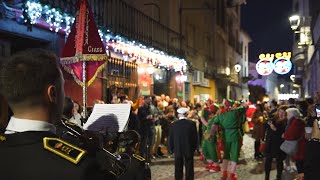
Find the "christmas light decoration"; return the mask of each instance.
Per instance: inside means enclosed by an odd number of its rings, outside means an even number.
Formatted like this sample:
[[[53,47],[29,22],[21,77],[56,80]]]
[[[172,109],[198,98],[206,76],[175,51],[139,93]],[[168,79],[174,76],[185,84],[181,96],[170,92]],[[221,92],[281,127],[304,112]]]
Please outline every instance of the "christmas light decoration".
[[[269,75],[271,74],[274,68],[274,65],[271,60],[267,59],[261,59],[263,60],[259,60],[256,65],[256,69],[258,73],[259,74],[264,76]]]
[[[256,66],[257,72],[261,75],[267,75],[271,74],[273,70],[278,74],[283,75],[289,73],[292,68],[292,63],[290,60],[291,56],[291,52],[277,52],[279,53],[269,54],[271,53],[264,54],[260,54],[259,57],[260,60],[257,62]]]
[[[283,58],[279,58],[274,61],[274,71],[278,74],[283,75],[289,73],[292,68],[292,62],[288,59]]]
[[[99,30],[99,34],[101,38],[101,40],[105,43],[107,51],[111,51],[120,54],[128,60],[134,60],[138,63],[144,63],[152,65],[158,67],[164,68],[168,70],[172,69],[178,72],[186,72],[187,68],[187,64],[185,60],[177,57],[171,56],[166,54],[162,51],[157,50],[151,47],[148,47],[138,42],[129,40],[113,33],[108,29],[105,31]],[[30,0],[26,2],[24,12],[24,21],[27,23],[29,19],[30,24],[45,23],[38,20],[43,19],[51,31],[68,34],[70,33],[71,27],[75,19],[75,18],[68,14],[62,13],[59,9],[53,8],[47,5],[42,5],[36,0]]]
[[[38,21],[36,20],[41,17],[42,13],[42,8],[41,4],[34,2],[27,1],[26,4],[26,9],[25,7],[24,12],[28,14],[28,18],[30,19],[30,23],[33,24],[34,24]],[[27,20],[24,21],[27,22]]]

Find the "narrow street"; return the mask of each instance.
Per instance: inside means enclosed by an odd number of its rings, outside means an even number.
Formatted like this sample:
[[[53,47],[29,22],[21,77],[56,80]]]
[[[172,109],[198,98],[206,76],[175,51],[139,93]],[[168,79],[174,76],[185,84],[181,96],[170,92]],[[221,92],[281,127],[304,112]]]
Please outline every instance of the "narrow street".
[[[238,165],[236,173],[239,180],[264,180],[264,165],[263,160],[258,161],[253,158],[254,150],[253,151],[254,144],[254,140],[250,136],[250,134],[246,134],[244,137],[244,143],[242,148],[239,163],[239,167]],[[161,159],[157,159],[152,161],[151,168],[152,176],[152,180],[174,180],[174,158],[163,158]],[[219,180],[222,173],[212,173],[208,171],[204,168],[204,162],[200,161],[199,156],[195,156],[194,166],[195,174],[195,179],[212,180]],[[275,179],[276,175],[276,169],[274,161],[272,168],[270,179],[271,180]],[[289,174],[291,177],[287,179],[284,171],[281,179],[285,180],[289,180],[294,179],[294,173]]]

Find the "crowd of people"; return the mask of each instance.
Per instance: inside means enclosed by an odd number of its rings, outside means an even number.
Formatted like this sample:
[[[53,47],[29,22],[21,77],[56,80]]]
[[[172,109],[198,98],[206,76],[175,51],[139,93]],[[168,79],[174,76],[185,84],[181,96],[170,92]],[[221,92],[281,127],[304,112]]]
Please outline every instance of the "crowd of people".
[[[209,99],[202,104],[198,103],[194,105],[190,102],[180,101],[175,98],[171,99],[170,97],[163,94],[159,96],[153,95],[140,97],[134,104],[125,94],[119,94],[113,98],[113,103],[131,103],[131,110],[127,130],[133,130],[139,133],[141,137],[140,150],[139,148],[140,155],[150,163],[152,159],[164,157],[164,151],[167,150],[166,156],[170,157],[174,155],[176,168],[175,175],[176,179],[182,179],[182,166],[184,161],[186,166],[186,179],[193,179],[194,174],[193,165],[193,160],[194,152],[198,153],[202,159],[206,159],[205,167],[208,171],[215,172],[221,171],[220,162],[222,162],[222,179],[227,179],[229,175],[228,172],[228,165],[230,160],[230,179],[234,180],[237,179],[235,172],[244,133],[243,127],[246,120],[246,103],[225,99],[221,104]],[[186,128],[185,126],[193,127],[187,123],[195,124],[193,128]],[[100,100],[96,100],[97,103],[104,103]],[[180,121],[184,119],[189,121]],[[182,136],[176,134],[184,134]],[[177,127],[182,126],[182,128]]]
[[[282,100],[279,104],[274,100],[269,103],[256,104],[256,109],[252,115],[253,129],[252,136],[255,140],[254,149],[256,150],[254,155],[256,159],[265,157],[265,179],[269,180],[271,168],[272,160],[276,159],[277,174],[276,179],[281,180],[282,173],[284,168],[289,173],[286,173],[288,177],[293,169],[297,174],[297,179],[319,179],[320,177],[316,169],[320,169],[319,157],[315,152],[316,148],[319,152],[319,128],[318,119],[319,114],[316,113],[315,103],[313,98],[309,98],[299,101],[291,98],[286,102]],[[294,164],[291,166],[292,161]]]
[[[265,159],[265,179],[269,180],[272,161],[275,157],[277,164],[277,179],[281,179],[283,169],[290,171],[292,167],[290,163],[294,162],[298,178],[307,180],[320,179],[317,171],[320,167],[320,133],[314,99],[310,98],[303,101],[296,101],[290,98],[288,102],[278,103],[274,100],[269,103],[259,103],[252,105],[243,101],[234,101],[226,98],[221,102],[209,99],[204,102],[194,104],[164,95],[140,96],[135,102],[130,101],[126,94],[114,94],[111,103],[116,104],[131,104],[131,108],[128,123],[123,133],[107,132],[103,134],[85,131],[83,127],[88,117],[83,117],[81,104],[64,95],[64,79],[58,64],[58,59],[53,53],[40,49],[32,49],[15,54],[1,67],[0,80],[1,93],[6,99],[13,113],[8,125],[0,136],[0,160],[1,177],[5,179],[41,179],[46,176],[50,179],[56,179],[60,177],[71,179],[151,179],[150,164],[152,159],[167,157],[174,157],[175,163],[175,180],[183,179],[183,165],[186,170],[185,179],[194,179],[193,157],[196,151],[204,163],[202,167],[211,172],[221,172],[221,179],[237,180],[236,169],[245,132],[249,132],[248,121],[253,124],[252,137],[255,141],[254,146],[254,158],[258,160]],[[94,104],[104,104],[102,100],[95,100]],[[254,111],[249,112],[250,107],[254,107]]]

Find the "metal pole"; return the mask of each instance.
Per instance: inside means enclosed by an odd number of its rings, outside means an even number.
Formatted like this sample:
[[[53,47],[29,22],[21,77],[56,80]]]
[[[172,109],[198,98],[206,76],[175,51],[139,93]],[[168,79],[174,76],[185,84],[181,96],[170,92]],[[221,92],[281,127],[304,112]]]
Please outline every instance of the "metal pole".
[[[180,0],[179,7],[179,37],[180,35],[179,40],[180,51],[179,53],[181,57],[183,53],[182,52],[182,11],[181,2]]]
[[[86,61],[83,61],[82,77],[83,79],[83,114],[84,118],[87,118],[87,90],[86,75]]]

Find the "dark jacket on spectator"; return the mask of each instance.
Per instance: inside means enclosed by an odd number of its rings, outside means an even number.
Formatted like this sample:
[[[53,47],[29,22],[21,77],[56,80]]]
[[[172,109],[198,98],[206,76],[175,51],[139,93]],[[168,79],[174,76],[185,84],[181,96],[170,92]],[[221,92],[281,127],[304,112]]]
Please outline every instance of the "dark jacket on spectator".
[[[284,159],[286,155],[285,154],[280,148],[280,146],[283,142],[285,140],[281,137],[284,132],[285,132],[286,123],[285,119],[283,122],[278,122],[274,119],[271,119],[272,122],[276,128],[276,131],[273,131],[267,123],[265,123],[266,135],[266,146],[265,155],[268,156],[272,157],[274,158],[279,157]]]
[[[312,141],[310,141],[306,143],[305,157],[304,164],[305,165],[304,180],[311,180],[320,179],[320,172],[319,174],[320,166],[320,142]]]

